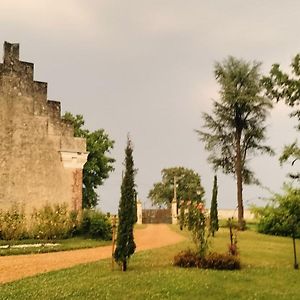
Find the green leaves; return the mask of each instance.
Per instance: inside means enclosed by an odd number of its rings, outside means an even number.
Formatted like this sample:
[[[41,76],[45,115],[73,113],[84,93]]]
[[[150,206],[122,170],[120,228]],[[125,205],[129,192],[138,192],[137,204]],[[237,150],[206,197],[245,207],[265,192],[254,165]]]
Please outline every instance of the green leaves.
[[[264,76],[261,81],[261,83],[265,90],[266,95],[272,99],[277,101],[282,100],[291,107],[298,106],[300,102],[300,54],[297,54],[293,59],[291,63],[291,68],[292,76],[282,71],[279,64],[273,64],[268,76]],[[296,116],[300,122],[300,111],[296,109],[290,116]],[[298,129],[300,129],[300,125],[299,123]]]
[[[107,133],[102,129],[91,132],[83,127],[85,122],[82,115],[73,116],[70,112],[66,112],[62,118],[74,126],[74,135],[77,137],[81,137],[86,138],[87,150],[89,152],[88,159],[83,170],[83,208],[91,208],[96,206],[99,200],[96,188],[103,184],[104,180],[109,177],[109,173],[114,170],[113,164],[116,160],[108,156],[114,145],[114,141],[110,139]]]
[[[162,177],[162,181],[154,184],[148,195],[154,205],[158,205],[169,206],[174,196],[174,177],[176,184],[177,199],[182,200],[202,201],[204,194],[204,190],[202,186],[200,176],[196,172],[191,169],[186,168],[182,167],[174,167],[172,168],[166,168],[161,171]]]
[[[259,232],[276,235],[293,236],[300,237],[300,189],[293,188],[292,186],[286,185],[284,188],[284,195],[277,194],[272,198],[270,203],[264,208],[254,208],[254,211],[260,219],[258,227]]]
[[[280,64],[273,64],[268,76],[263,77],[261,82],[264,88],[266,93],[271,99],[275,99],[276,101],[283,100],[288,105],[292,107],[299,106],[300,102],[300,54],[297,54],[293,59],[291,63],[291,71],[292,75],[283,72],[280,68]],[[292,165],[299,159],[300,155],[300,151],[299,147],[296,141],[290,145],[285,147],[281,156],[279,160],[281,164],[287,161],[292,157]],[[291,113],[290,116],[298,118],[299,123],[297,129],[300,130],[300,110],[297,109]],[[295,174],[289,174],[290,177],[294,179],[300,179],[300,173]]]

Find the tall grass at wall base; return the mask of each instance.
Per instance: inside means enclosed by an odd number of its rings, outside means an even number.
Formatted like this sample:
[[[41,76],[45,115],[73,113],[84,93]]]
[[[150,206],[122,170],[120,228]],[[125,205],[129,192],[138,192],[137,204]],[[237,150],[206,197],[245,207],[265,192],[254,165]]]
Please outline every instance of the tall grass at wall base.
[[[17,240],[25,238],[28,236],[26,220],[25,211],[25,206],[18,203],[13,203],[9,209],[7,210],[0,210],[0,239],[7,240]]]
[[[25,207],[14,203],[7,211],[0,210],[0,240],[13,241],[24,239],[47,240],[59,240],[69,238],[76,236],[83,236],[87,238],[106,240],[110,240],[112,230],[110,221],[106,215],[96,210],[84,210],[82,214],[75,211],[70,211],[65,203],[60,204],[46,204],[42,207],[38,209],[33,209],[32,215],[24,215]]]
[[[29,234],[32,238],[50,240],[61,239],[69,237],[72,228],[72,224],[69,213],[68,208],[66,204],[53,204],[55,205],[45,204],[42,208],[34,210],[31,216],[31,220],[29,230]]]

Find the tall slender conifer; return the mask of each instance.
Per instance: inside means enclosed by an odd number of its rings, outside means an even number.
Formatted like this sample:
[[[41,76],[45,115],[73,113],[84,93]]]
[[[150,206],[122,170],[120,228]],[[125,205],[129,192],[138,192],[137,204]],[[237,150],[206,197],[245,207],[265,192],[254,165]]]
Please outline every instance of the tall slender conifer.
[[[127,270],[127,265],[129,257],[135,252],[136,246],[134,241],[133,230],[134,224],[136,221],[136,195],[134,178],[135,174],[134,163],[132,154],[133,150],[132,143],[128,136],[127,142],[127,146],[125,150],[125,171],[124,176],[122,180],[121,191],[121,198],[119,203],[118,218],[118,222],[119,222],[117,234],[116,248],[114,254],[115,260],[122,266],[122,270],[125,271]]]

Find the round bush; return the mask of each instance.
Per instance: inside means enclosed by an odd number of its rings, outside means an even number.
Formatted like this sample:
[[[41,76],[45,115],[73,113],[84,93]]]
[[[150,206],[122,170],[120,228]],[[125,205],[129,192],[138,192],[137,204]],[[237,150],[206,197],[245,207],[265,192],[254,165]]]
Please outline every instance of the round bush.
[[[93,238],[101,239],[106,240],[110,240],[112,236],[111,229],[111,224],[107,216],[102,213],[98,211],[90,210],[84,210],[83,212],[81,225],[79,230],[80,234]]]
[[[187,250],[182,251],[174,257],[174,265],[177,266],[186,268],[193,267],[199,267],[200,263],[200,257],[198,253],[189,249]]]
[[[205,258],[201,260],[200,267],[203,268],[207,269],[228,270],[233,270],[240,269],[240,261],[238,257],[237,256],[229,255],[231,254],[209,253]]]
[[[233,270],[240,269],[240,262],[239,257],[228,254],[212,253],[208,254],[205,258],[201,258],[197,252],[188,249],[181,252],[174,257],[174,265],[177,266],[186,268],[195,267],[206,269],[227,270]]]

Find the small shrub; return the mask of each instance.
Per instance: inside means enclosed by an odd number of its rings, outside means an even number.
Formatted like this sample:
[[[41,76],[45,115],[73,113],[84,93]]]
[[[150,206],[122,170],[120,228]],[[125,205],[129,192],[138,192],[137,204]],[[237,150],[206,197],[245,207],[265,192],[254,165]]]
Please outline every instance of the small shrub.
[[[174,265],[180,267],[187,268],[196,267],[205,269],[228,270],[233,270],[240,269],[240,261],[237,256],[233,256],[228,254],[210,253],[206,256],[201,259],[200,254],[196,252],[189,249],[181,252],[174,257]]]
[[[179,221],[181,229],[185,227],[192,233],[192,237],[195,244],[197,248],[200,257],[205,257],[209,247],[209,240],[210,232],[207,225],[207,218],[204,205],[202,202],[194,202],[190,201],[186,202],[181,200],[180,207],[180,219]]]
[[[174,258],[174,265],[177,266],[186,268],[195,267],[199,267],[200,263],[200,257],[198,253],[189,249],[187,250],[181,251],[181,252],[177,254]]]
[[[66,204],[55,204],[52,206],[47,204],[39,210],[35,209],[34,210],[31,216],[31,224],[30,233],[33,238],[40,239],[60,239],[69,237],[72,228],[72,224]]]
[[[0,210],[0,238],[4,240],[17,240],[26,237],[26,219],[24,210],[24,206],[19,205],[15,202],[10,208],[10,209],[6,211]]]
[[[79,233],[83,235],[88,237],[101,239],[106,240],[110,240],[112,237],[112,229],[111,224],[109,220],[106,215],[98,211],[92,210],[84,210],[83,212],[82,219],[79,231]]]
[[[206,269],[229,270],[233,270],[240,269],[240,261],[238,257],[233,255],[216,253],[211,253],[201,260],[201,263],[200,267]]]

